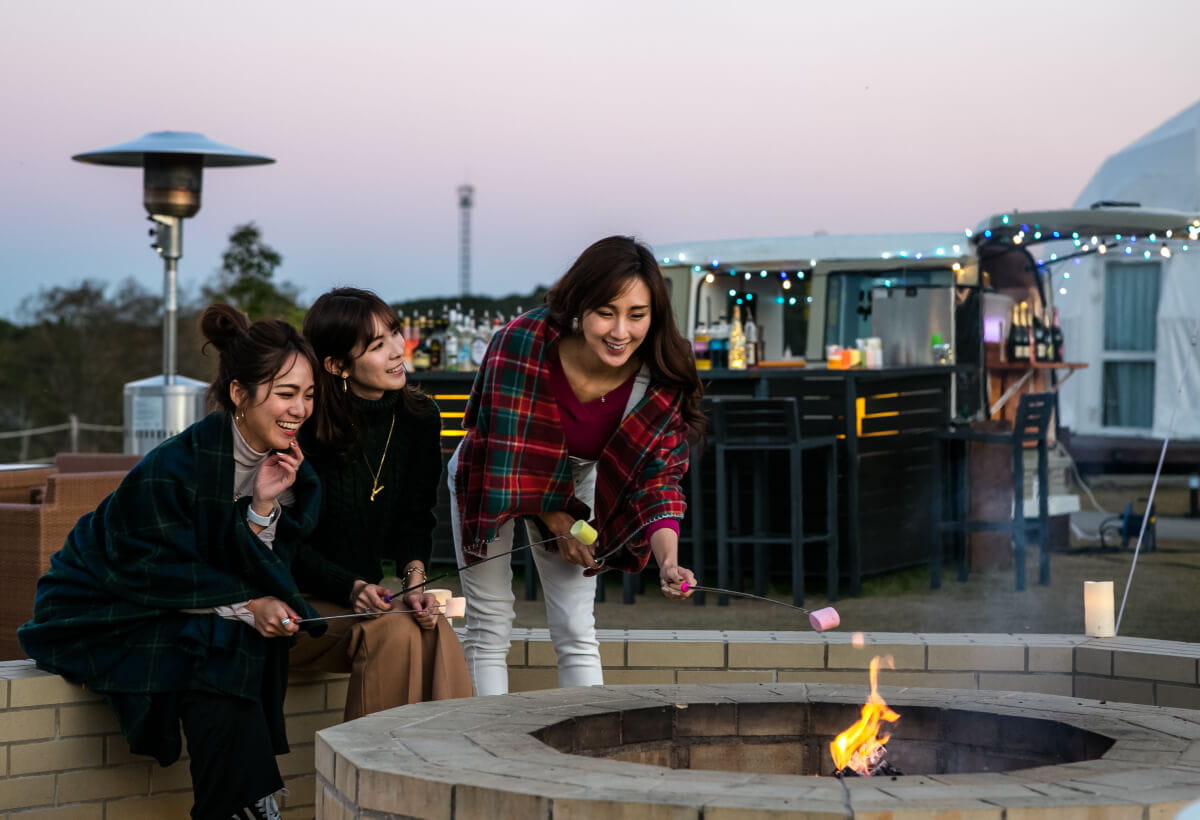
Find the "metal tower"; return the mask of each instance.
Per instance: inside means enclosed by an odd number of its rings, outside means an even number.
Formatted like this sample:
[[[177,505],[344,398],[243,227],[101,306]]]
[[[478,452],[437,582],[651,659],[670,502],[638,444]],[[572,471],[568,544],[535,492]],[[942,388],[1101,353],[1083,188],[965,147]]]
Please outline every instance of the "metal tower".
[[[470,213],[473,204],[474,187],[470,185],[462,185],[457,188],[460,212],[460,248],[459,261],[460,289],[461,295],[466,296],[470,294]]]

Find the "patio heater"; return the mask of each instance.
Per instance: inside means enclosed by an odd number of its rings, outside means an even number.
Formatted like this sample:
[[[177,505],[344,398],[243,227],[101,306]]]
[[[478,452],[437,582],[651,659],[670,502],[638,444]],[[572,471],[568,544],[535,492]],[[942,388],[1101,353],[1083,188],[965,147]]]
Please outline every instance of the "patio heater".
[[[203,403],[196,401],[198,392],[202,393],[202,383],[177,377],[177,265],[182,253],[182,220],[195,215],[200,210],[203,167],[232,167],[273,163],[274,159],[215,142],[196,132],[161,131],[148,133],[137,139],[105,148],[74,155],[73,160],[90,164],[143,168],[143,203],[154,226],[149,233],[156,238],[152,246],[164,260],[163,368],[161,380],[157,377],[126,385],[126,452],[144,452],[163,439],[178,432],[199,417]],[[136,423],[132,423],[128,388],[136,384],[144,401],[134,409],[132,416]],[[154,431],[152,418],[160,415],[154,405],[161,403],[161,429]],[[131,427],[140,427],[139,441],[131,447]],[[145,392],[154,382],[160,382],[162,391]]]

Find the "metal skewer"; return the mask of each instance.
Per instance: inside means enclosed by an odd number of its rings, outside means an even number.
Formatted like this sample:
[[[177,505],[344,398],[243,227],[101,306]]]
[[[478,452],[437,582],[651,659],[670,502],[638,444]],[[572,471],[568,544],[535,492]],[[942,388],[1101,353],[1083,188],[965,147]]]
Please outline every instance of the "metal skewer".
[[[326,621],[349,618],[355,618],[391,614],[414,614],[422,612],[430,612],[434,610],[409,610],[366,611],[359,613],[353,613],[330,616],[323,616],[310,618],[296,619],[282,619],[285,625],[288,623],[307,623],[319,621]],[[438,605],[438,608],[445,609],[445,605]],[[439,612],[434,612],[434,614],[442,614]]]
[[[530,549],[530,547],[539,546],[543,544],[548,544],[561,538],[566,538],[566,535],[555,535],[551,538],[543,538],[539,541],[533,541],[531,543],[513,547],[511,550],[507,550],[482,558],[472,564],[463,564],[462,567],[454,567],[454,573],[444,573],[430,577],[419,583],[414,583],[413,586],[405,587],[399,592],[392,593],[389,598],[383,598],[390,603],[392,599],[407,592],[411,592],[415,589],[419,589],[435,581],[439,581],[453,574],[461,573],[462,570],[471,568],[497,558],[502,558],[507,555],[512,555],[512,553]]]
[[[681,591],[697,590],[761,601],[802,612],[809,616],[810,623],[815,631],[821,632],[838,626],[840,622],[840,616],[833,607],[829,607],[813,610],[765,597],[733,590],[683,583],[680,587]]]
[[[528,543],[494,555],[489,555],[471,564],[465,564],[455,568],[454,573],[460,573],[482,563],[506,556],[568,537],[574,537],[586,544],[594,543],[596,537],[594,529],[582,521],[576,521],[568,535],[557,535],[537,541]],[[420,588],[449,576],[451,572],[445,572],[431,578],[427,578],[421,583],[409,586],[384,599],[389,602],[397,596],[401,596],[410,591]],[[623,548],[630,539],[628,537],[622,544],[595,558],[596,563],[601,567],[606,559]]]

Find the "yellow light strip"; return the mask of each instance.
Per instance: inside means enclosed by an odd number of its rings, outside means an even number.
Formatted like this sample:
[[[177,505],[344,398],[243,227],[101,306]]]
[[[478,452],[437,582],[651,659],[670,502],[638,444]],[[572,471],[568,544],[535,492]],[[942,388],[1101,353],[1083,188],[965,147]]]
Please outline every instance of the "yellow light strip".
[[[462,400],[464,401],[469,399],[469,394],[433,394],[433,398],[438,401],[443,400]]]

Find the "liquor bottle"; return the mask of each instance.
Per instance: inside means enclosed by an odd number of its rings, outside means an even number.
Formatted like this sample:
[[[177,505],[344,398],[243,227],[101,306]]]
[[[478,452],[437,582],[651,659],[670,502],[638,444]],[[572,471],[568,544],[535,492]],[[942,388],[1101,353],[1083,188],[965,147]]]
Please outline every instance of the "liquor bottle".
[[[444,345],[446,321],[444,316],[440,316],[434,322],[434,328],[429,340],[430,369],[436,371],[442,369],[443,365]]]
[[[1053,310],[1053,323],[1050,333],[1050,344],[1052,359],[1055,362],[1063,362],[1063,336],[1060,323],[1059,310],[1056,306]]]
[[[414,370],[413,354],[416,344],[415,339],[416,335],[411,317],[402,314],[401,319],[401,334],[404,341],[404,348],[403,359],[404,365],[410,373]]]
[[[758,328],[756,323],[753,318],[753,314],[748,308],[744,328],[746,340],[746,361],[747,367],[756,367],[761,359],[761,355]]]
[[[745,370],[747,366],[747,343],[741,317],[740,305],[734,304],[733,309],[733,314],[729,338],[728,368],[732,370]]]
[[[443,339],[443,350],[442,354],[444,370],[454,372],[459,370],[459,352],[460,348],[458,334],[458,315],[456,310],[449,310],[446,329]]]
[[[469,357],[472,371],[482,366],[491,337],[491,324],[485,311],[481,320],[475,327],[471,335]]]
[[[426,318],[418,315],[417,326],[419,339],[412,355],[414,371],[419,372],[429,371],[431,365],[431,354],[429,342],[430,335]]]

